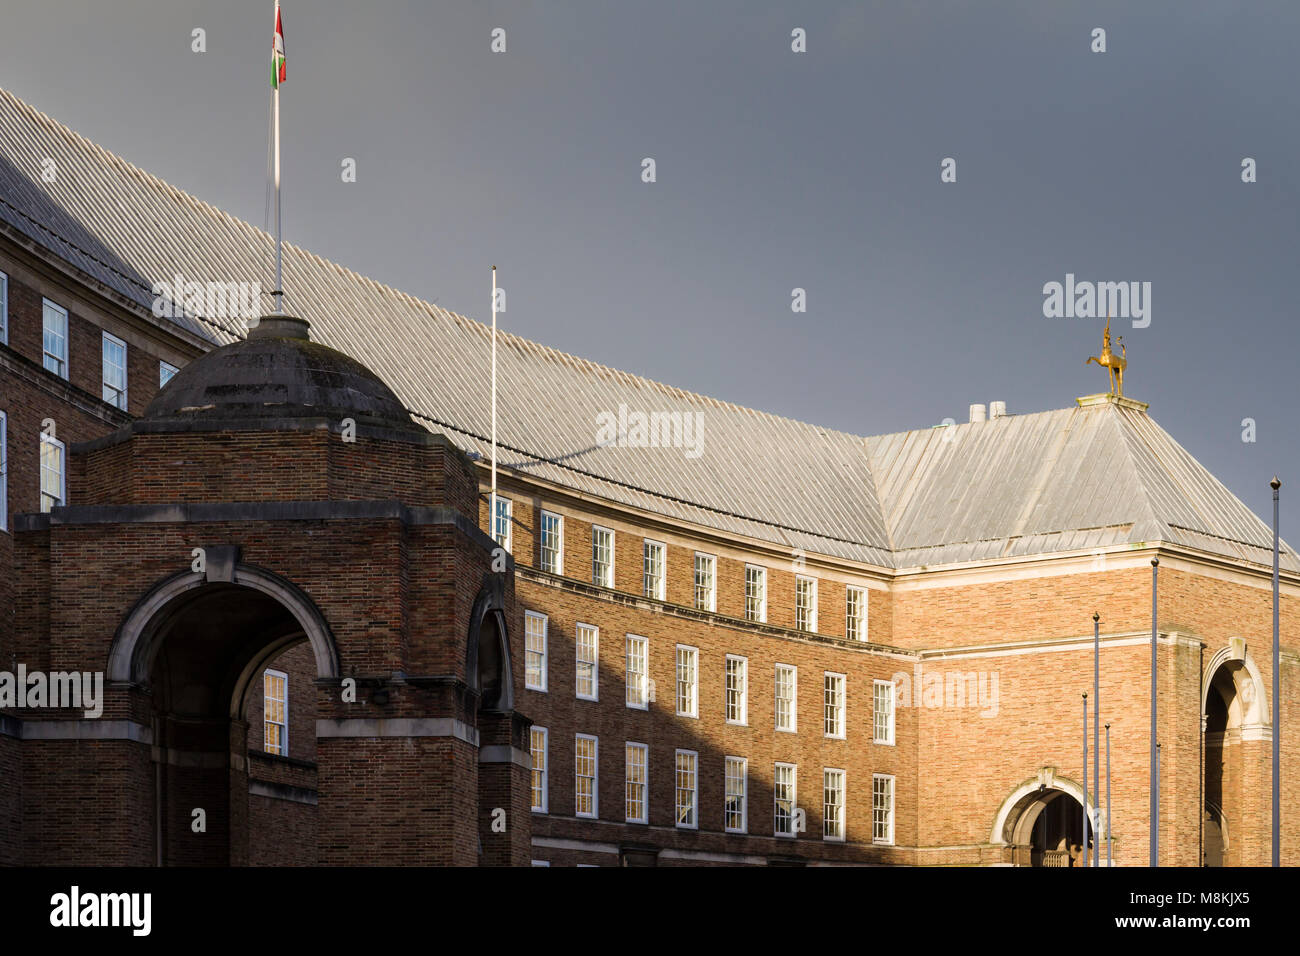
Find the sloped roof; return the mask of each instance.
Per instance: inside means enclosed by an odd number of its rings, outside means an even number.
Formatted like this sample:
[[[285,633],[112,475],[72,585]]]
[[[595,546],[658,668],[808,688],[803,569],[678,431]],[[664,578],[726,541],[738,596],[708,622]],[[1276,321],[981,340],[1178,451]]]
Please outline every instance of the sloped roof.
[[[505,332],[498,337],[500,464],[591,495],[780,546],[887,567],[907,567],[1157,540],[1184,544],[1228,557],[1270,563],[1271,531],[1145,414],[1112,406],[1066,410],[868,439],[725,403],[562,353]],[[259,282],[268,290],[273,237],[151,176],[0,89],[0,220],[81,272],[149,310],[153,284],[179,274],[194,281]],[[487,326],[392,289],[291,244],[284,244],[284,272],[289,310],[312,323],[313,337],[358,359],[382,377],[414,415],[473,453],[488,451],[490,352]],[[601,445],[598,424],[602,412],[618,416],[621,406],[629,411],[698,416],[704,431],[698,449]],[[187,316],[170,321],[216,346],[244,336],[233,324]],[[57,164],[52,182],[41,178],[46,158]]]

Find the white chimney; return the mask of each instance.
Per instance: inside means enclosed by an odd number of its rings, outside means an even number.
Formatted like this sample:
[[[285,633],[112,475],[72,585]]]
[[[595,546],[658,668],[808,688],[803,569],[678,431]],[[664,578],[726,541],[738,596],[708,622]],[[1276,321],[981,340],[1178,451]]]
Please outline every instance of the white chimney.
[[[989,403],[989,419],[995,419],[1005,417],[1007,413],[1005,401],[994,401]]]
[[[969,406],[970,416],[970,423],[986,422],[986,406],[983,404],[973,404]]]

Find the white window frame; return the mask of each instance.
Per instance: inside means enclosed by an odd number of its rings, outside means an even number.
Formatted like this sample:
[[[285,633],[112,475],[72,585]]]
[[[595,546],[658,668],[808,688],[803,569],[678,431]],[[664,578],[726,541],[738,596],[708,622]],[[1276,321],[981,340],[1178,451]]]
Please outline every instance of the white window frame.
[[[727,724],[746,726],[748,722],[748,659],[742,656],[729,654],[724,659],[724,716]],[[733,671],[733,664],[739,664],[739,673],[738,704],[733,718],[731,678]]]
[[[548,690],[548,640],[549,620],[547,615],[533,611],[525,611],[525,685],[527,689],[543,692]],[[530,635],[528,628],[528,620],[541,621],[541,648],[540,653],[529,646]],[[530,655],[540,655],[540,667],[537,669],[540,675],[540,682],[534,683],[531,677],[532,670],[529,666]]]
[[[715,613],[717,608],[717,556],[712,554],[696,551],[694,555],[693,568],[693,605],[695,609]],[[701,562],[708,570],[708,582],[703,603],[701,601]]]
[[[748,783],[748,758],[732,756],[724,756],[724,788],[723,792],[724,832],[743,834],[747,833]],[[728,805],[733,796],[740,800],[739,815],[739,826],[733,826],[728,821],[732,814]],[[738,794],[732,794],[731,789],[732,781],[738,779],[740,787]],[[733,767],[739,765],[739,775],[732,774]]]
[[[8,318],[8,275],[0,271],[0,345],[8,345],[8,329],[9,325]]]
[[[845,842],[847,833],[847,782],[845,770],[840,768],[823,768],[823,806],[822,810],[823,826],[823,842]],[[838,775],[838,788],[839,804],[835,805],[828,802],[827,797],[831,791],[828,784],[833,775]],[[830,816],[829,811],[833,808],[838,809],[836,833],[827,833]]]
[[[797,839],[796,825],[798,806],[798,773],[796,764],[777,761],[774,765],[773,783],[773,832],[775,837],[782,839]],[[780,796],[780,778],[782,770],[788,770],[790,779],[790,791],[788,815],[789,827],[788,833],[779,829],[782,800]]]
[[[895,776],[886,774],[873,774],[872,793],[872,842],[881,845],[893,845],[895,840],[895,807],[896,801]],[[877,836],[877,814],[881,809],[878,805],[878,786],[879,782],[887,782],[887,786],[884,790],[888,797],[888,806],[883,809],[887,815],[886,820],[887,836]]]
[[[592,581],[594,585],[610,588],[615,588],[615,533],[612,528],[592,524]],[[597,555],[597,540],[601,533],[608,535],[609,551],[606,580],[601,580],[597,573],[598,566]]]
[[[165,361],[159,360],[159,389],[165,387],[168,383],[178,372],[179,368]]]
[[[824,736],[829,739],[845,739],[846,735],[847,711],[847,676],[842,673],[826,671],[824,675],[823,688],[824,693],[823,724]],[[831,706],[830,699],[830,684],[832,680],[838,680],[838,702],[835,710],[836,716],[837,732],[832,732],[826,729],[830,721]]]
[[[873,682],[873,742],[877,744],[893,746],[896,742],[895,720],[896,714],[896,695],[895,686],[892,681],[876,679]],[[880,694],[881,690],[887,690],[887,711],[885,715],[886,731],[883,737],[879,732],[881,719]]]
[[[652,539],[643,539],[643,594],[647,597],[662,601],[666,600],[666,543]],[[652,590],[650,572],[652,551],[658,551],[658,574]]]
[[[70,361],[69,353],[70,317],[67,309],[47,299],[42,299],[42,366],[63,379],[68,380]],[[51,309],[61,318],[61,330],[56,330],[55,335],[62,343],[62,355],[50,352],[46,347],[46,337],[49,332],[49,317]],[[51,361],[57,363],[57,367],[51,368]]]
[[[557,513],[541,510],[539,524],[538,544],[539,552],[538,557],[539,565],[543,571],[563,576],[564,560],[564,516]],[[548,566],[546,559],[547,550],[546,546],[547,536],[546,529],[548,519],[552,519],[555,523],[555,530],[554,534],[556,546],[553,550],[554,555],[553,566]]]
[[[7,414],[0,409],[0,531],[8,531],[8,515],[7,511],[8,491],[7,431]]]
[[[599,701],[599,627],[578,621],[575,628],[575,693],[578,700]],[[591,687],[589,694],[582,692],[582,671],[584,664],[589,665],[591,669],[590,681]],[[584,661],[582,657],[582,648],[584,631],[590,639],[591,647],[591,661]]]
[[[489,511],[490,523],[490,534],[494,541],[508,552],[512,552],[513,501],[498,492],[494,495],[489,493],[490,507]],[[499,536],[498,523],[500,517],[504,517],[504,534]],[[504,515],[500,516],[496,507],[504,503]]]
[[[845,634],[847,640],[868,641],[868,589],[854,586],[846,586],[845,623],[846,627]],[[850,601],[850,595],[856,595],[858,599],[859,615],[856,631],[852,628],[852,619],[849,615]]]
[[[598,736],[583,734],[575,734],[574,794],[575,798],[575,816],[586,819],[599,819],[599,749]],[[588,779],[579,773],[579,741],[590,741],[592,746],[591,801],[591,811],[579,811],[581,794],[579,787],[579,779]]]
[[[263,671],[263,690],[264,752],[280,756],[288,756],[289,702],[288,676],[286,672],[268,668]],[[284,692],[283,699],[274,698],[267,692],[266,683],[268,678],[281,680]],[[265,735],[269,726],[280,727],[280,746],[278,750],[271,750]],[[269,705],[273,701],[278,701],[282,706],[283,721],[275,721],[271,719]]]
[[[625,821],[629,823],[648,824],[649,780],[649,766],[648,745],[628,740],[625,744]],[[639,781],[633,779],[632,773],[634,764],[628,757],[633,750],[640,753],[639,768],[642,776]],[[631,812],[634,786],[640,789],[639,802],[641,813],[635,817]]]
[[[777,732],[798,733],[798,670],[797,666],[777,662],[774,671],[774,726]],[[780,673],[782,669],[788,670],[790,674],[791,695],[790,700],[790,721],[788,727],[781,727],[777,705],[779,698],[778,689],[780,682]]]
[[[745,619],[760,623],[767,623],[767,568],[757,565],[745,564]],[[758,607],[756,616],[751,614],[750,599],[750,578],[751,572],[756,572],[759,583]]]
[[[810,633],[818,633],[818,579],[809,576],[797,575],[795,587],[795,629]],[[807,610],[807,627],[801,627],[799,620],[800,609],[799,602],[799,589],[800,583],[810,584],[809,592],[812,602]]]
[[[39,438],[42,444],[41,451],[41,459],[38,466],[39,478],[40,509],[41,513],[49,513],[52,507],[67,505],[67,457],[64,443],[42,432]],[[44,457],[44,447],[47,443],[58,450],[60,488],[57,504],[46,506],[46,497],[44,477],[45,472]]]
[[[102,400],[123,412],[127,409],[128,383],[128,347],[125,341],[106,331],[102,331],[101,350]],[[119,367],[109,359],[110,346],[121,349],[121,389],[109,383],[109,369],[116,371]]]
[[[627,632],[625,636],[625,703],[628,708],[640,710],[649,710],[649,638]],[[639,654],[641,669],[634,672],[632,665],[634,659],[633,648],[640,647]]]
[[[699,761],[698,752],[684,749],[676,749],[674,756],[674,820],[676,828],[698,830],[699,826]],[[690,778],[691,786],[689,790],[682,787],[682,776],[681,761],[682,757],[689,757],[691,762]],[[682,793],[690,793],[690,822],[682,821],[684,804],[682,802]]]
[[[531,760],[530,791],[530,802],[536,799],[535,793],[540,792],[540,805],[533,803],[532,812],[542,814],[548,813],[549,797],[549,733],[547,728],[535,725],[530,728],[530,754]],[[538,733],[541,737],[541,766],[538,766],[538,752],[534,746]]]
[[[699,648],[687,645],[677,644],[675,648],[674,663],[674,699],[676,714],[683,717],[698,718],[699,680]],[[681,656],[684,651],[689,653],[689,657],[692,663],[690,676],[689,709],[685,710],[681,709],[682,697],[682,663]]]

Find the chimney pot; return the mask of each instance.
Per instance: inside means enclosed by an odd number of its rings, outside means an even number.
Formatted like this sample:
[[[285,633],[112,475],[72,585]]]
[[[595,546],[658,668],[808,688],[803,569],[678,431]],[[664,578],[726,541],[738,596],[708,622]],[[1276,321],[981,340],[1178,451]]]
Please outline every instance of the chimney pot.
[[[986,422],[986,406],[983,404],[971,404],[969,408],[970,414],[970,423]]]
[[[1006,401],[994,401],[989,403],[989,414],[990,420],[1007,416]]]

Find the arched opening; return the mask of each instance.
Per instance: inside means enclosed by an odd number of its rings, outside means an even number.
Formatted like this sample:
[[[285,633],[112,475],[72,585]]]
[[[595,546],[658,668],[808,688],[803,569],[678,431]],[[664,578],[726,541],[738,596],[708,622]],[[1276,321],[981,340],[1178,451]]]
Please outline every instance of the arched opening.
[[[1207,668],[1203,704],[1203,749],[1202,866],[1250,865],[1261,861],[1248,858],[1249,848],[1240,840],[1230,839],[1230,834],[1246,834],[1250,807],[1259,805],[1262,794],[1258,772],[1250,770],[1267,765],[1267,704],[1260,676],[1241,645],[1216,653]],[[1267,839],[1256,840],[1258,850]]]
[[[1073,781],[1056,775],[1053,768],[1044,767],[1036,777],[1026,781],[1013,791],[1003,803],[996,818],[990,842],[1011,848],[1011,861],[1019,865],[1054,867],[1086,866],[1085,846],[1091,852],[1099,822],[1098,809],[1090,799],[1086,825],[1083,816],[1082,789]]]
[[[315,863],[315,679],[335,675],[337,656],[319,613],[293,585],[257,569],[239,568],[231,581],[209,581],[202,575],[183,575],[164,582],[138,603],[117,634],[110,657],[110,669],[149,692],[153,738],[157,857],[158,865],[222,865]],[[280,675],[273,687],[267,672]]]
[[[1086,859],[1081,859],[1081,848],[1085,845],[1081,837],[1083,831],[1082,806],[1075,798],[1060,791],[1047,791],[1045,795],[1027,807],[1025,825],[1029,833],[1030,865],[1038,867],[1065,867],[1086,865]],[[1087,848],[1093,846],[1091,826],[1089,821]]]

